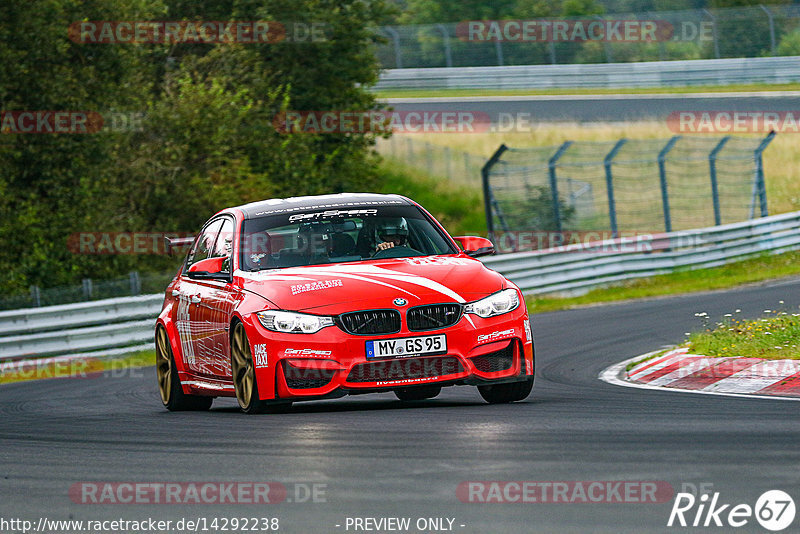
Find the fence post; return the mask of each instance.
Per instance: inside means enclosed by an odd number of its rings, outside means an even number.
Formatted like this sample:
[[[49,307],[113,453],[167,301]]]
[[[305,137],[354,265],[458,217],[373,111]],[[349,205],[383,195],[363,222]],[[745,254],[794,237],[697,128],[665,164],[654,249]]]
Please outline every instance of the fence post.
[[[482,184],[484,196],[484,205],[486,216],[488,236],[491,241],[494,237],[494,229],[492,211],[493,200],[489,180],[491,169],[496,165],[500,158],[509,148],[505,144],[501,144],[495,152],[485,164],[481,167]]]
[[[449,32],[444,24],[438,23],[436,26],[442,34],[444,47],[446,67],[452,67],[452,60],[450,44],[449,37]]]
[[[770,33],[771,55],[774,56],[776,55],[776,38],[775,31],[774,20],[772,12],[768,8],[763,5],[758,6],[764,11],[768,18]]]
[[[430,176],[434,176],[433,168],[432,153],[431,144],[426,141],[424,145],[425,151],[427,174]]]
[[[703,9],[703,12],[707,14],[711,20],[712,24],[712,32],[713,42],[714,48],[715,58],[719,59],[720,57],[718,38],[717,24],[717,20],[716,16],[711,13],[708,9]]]
[[[393,42],[395,53],[396,68],[399,69],[403,68],[402,65],[402,61],[400,44],[399,33],[393,28],[389,26],[384,26],[383,28],[391,37]]]
[[[502,47],[500,39],[495,39],[495,50],[496,50],[498,66],[504,66],[504,60]]]
[[[609,211],[609,219],[613,238],[618,238],[618,227],[617,223],[615,201],[614,197],[613,184],[612,163],[614,158],[618,152],[627,141],[627,139],[623,138],[618,141],[604,159],[604,163],[607,191]]]
[[[551,40],[548,47],[549,49],[551,64],[556,64],[557,62],[555,43]]]
[[[719,152],[729,140],[731,136],[725,136],[712,150],[709,155],[709,164],[710,178],[715,225],[721,225],[721,213],[719,201],[717,176],[716,171],[716,160]]]
[[[572,141],[565,141],[557,150],[553,156],[548,161],[549,180],[550,184],[553,208],[553,215],[557,232],[562,232],[562,225],[560,211],[556,169],[557,162],[572,143]]]
[[[775,136],[775,132],[771,131],[762,141],[756,149],[755,151],[756,169],[756,180],[760,205],[761,218],[768,216],[768,211],[765,184],[762,155],[763,152]]]
[[[82,287],[83,295],[85,300],[91,300],[93,287],[92,286],[92,280],[89,278],[83,278],[82,281]]]
[[[35,285],[31,285],[30,290],[32,305],[34,307],[41,307],[41,292],[39,286]]]
[[[665,231],[668,233],[672,231],[671,218],[669,202],[669,197],[665,166],[665,162],[666,156],[680,138],[682,136],[673,136],[662,149],[658,155],[658,159],[659,173],[661,188],[663,211],[664,215]]]
[[[133,296],[139,295],[141,292],[141,282],[140,277],[138,271],[133,271],[129,273],[129,277],[131,294]]]
[[[613,54],[610,47],[608,40],[603,40],[603,45],[607,63],[613,63]],[[605,24],[605,19],[600,16],[595,16],[594,18],[602,22]]]

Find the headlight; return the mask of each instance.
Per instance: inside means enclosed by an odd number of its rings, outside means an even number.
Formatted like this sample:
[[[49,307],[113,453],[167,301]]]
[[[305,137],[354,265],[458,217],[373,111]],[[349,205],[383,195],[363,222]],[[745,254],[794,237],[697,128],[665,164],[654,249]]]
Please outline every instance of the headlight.
[[[480,317],[485,318],[503,314],[510,312],[517,308],[519,304],[519,297],[517,292],[514,288],[510,288],[498,292],[476,302],[470,303],[465,306],[465,313],[469,313],[477,315]]]
[[[323,328],[334,324],[333,317],[312,315],[276,310],[267,310],[269,311],[258,312],[257,315],[262,325],[269,330],[287,333],[302,333],[311,334],[317,332]]]

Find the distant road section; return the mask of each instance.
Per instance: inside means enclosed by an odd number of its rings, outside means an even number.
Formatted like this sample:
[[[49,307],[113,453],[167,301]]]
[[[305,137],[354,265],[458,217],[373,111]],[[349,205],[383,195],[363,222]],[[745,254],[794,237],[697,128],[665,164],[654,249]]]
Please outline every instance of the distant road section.
[[[492,118],[493,123],[498,123],[511,116],[528,113],[532,121],[540,122],[565,121],[590,122],[605,122],[643,120],[666,120],[671,113],[683,111],[698,112],[710,111],[739,112],[800,112],[800,92],[794,91],[775,92],[725,93],[648,94],[574,95],[496,96],[472,97],[393,98],[385,100],[396,110],[401,112],[422,111],[436,112],[455,111],[465,111],[485,113]]]

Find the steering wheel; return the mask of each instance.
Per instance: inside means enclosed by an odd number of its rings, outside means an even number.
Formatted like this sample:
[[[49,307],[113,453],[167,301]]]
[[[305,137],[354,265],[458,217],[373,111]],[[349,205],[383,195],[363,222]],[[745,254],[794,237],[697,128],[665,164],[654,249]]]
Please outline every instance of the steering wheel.
[[[422,256],[424,254],[410,247],[404,246],[397,246],[377,251],[372,257],[372,259],[391,258]]]

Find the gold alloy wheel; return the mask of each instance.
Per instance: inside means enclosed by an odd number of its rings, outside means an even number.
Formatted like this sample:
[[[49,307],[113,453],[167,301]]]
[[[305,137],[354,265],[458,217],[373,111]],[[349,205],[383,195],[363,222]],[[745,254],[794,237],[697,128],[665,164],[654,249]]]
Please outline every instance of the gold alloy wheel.
[[[255,379],[252,357],[244,326],[242,323],[237,323],[233,331],[231,355],[232,372],[236,395],[239,404],[242,409],[247,409],[252,402]]]
[[[170,345],[164,328],[158,327],[156,334],[156,366],[157,378],[162,402],[165,406],[169,403],[170,399],[172,384],[172,358]]]

